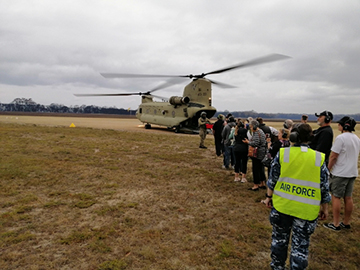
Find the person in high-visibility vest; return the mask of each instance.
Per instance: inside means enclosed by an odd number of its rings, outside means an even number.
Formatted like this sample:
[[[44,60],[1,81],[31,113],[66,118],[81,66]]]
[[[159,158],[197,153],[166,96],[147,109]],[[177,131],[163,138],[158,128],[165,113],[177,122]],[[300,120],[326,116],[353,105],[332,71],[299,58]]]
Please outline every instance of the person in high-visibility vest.
[[[326,166],[324,154],[310,149],[307,143],[311,140],[312,130],[309,124],[301,124],[293,128],[290,138],[294,145],[287,148],[281,148],[274,160],[272,164],[269,178],[267,183],[268,187],[266,198],[264,202],[267,206],[272,208],[270,214],[270,221],[273,226],[271,248],[271,255],[272,261],[270,265],[272,269],[285,269],[285,264],[287,257],[288,246],[291,232],[292,231],[290,262],[290,269],[306,269],[308,262],[308,256],[310,240],[310,236],[316,228],[318,217],[323,220],[327,218],[328,214],[328,204],[331,200],[328,181],[329,172]]]

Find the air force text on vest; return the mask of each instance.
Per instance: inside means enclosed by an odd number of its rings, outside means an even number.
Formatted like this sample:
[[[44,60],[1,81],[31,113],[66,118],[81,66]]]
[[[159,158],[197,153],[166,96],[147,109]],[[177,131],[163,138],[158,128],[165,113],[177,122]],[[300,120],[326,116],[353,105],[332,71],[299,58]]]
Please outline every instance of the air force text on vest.
[[[283,183],[281,183],[280,190],[284,190],[284,191],[293,193],[294,194],[306,196],[311,197],[315,197],[315,194],[316,190],[311,188],[301,187],[300,187],[293,185],[293,186],[289,184]]]

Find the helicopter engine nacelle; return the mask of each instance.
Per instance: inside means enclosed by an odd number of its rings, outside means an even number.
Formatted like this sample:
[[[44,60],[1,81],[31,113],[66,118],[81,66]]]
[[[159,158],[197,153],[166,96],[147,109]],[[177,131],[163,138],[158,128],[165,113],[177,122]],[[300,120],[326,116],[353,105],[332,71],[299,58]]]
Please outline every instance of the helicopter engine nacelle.
[[[190,102],[190,98],[186,96],[184,97],[183,97],[174,96],[170,97],[169,101],[171,105],[177,105],[188,104]]]

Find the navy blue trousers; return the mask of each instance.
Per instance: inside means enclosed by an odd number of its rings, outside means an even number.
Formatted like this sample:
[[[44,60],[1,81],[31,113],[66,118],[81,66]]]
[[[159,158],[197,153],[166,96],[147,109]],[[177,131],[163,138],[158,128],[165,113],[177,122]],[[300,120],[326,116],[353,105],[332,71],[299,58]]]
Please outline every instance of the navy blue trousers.
[[[272,269],[280,270],[285,269],[285,265],[287,257],[288,247],[291,232],[292,230],[290,261],[290,269],[295,270],[305,269],[308,265],[308,256],[310,240],[310,236],[315,230],[317,222],[317,219],[313,221],[309,221],[301,219],[278,212],[275,208],[272,208],[270,215],[270,222],[273,226],[271,247],[271,255],[272,261],[270,265]]]

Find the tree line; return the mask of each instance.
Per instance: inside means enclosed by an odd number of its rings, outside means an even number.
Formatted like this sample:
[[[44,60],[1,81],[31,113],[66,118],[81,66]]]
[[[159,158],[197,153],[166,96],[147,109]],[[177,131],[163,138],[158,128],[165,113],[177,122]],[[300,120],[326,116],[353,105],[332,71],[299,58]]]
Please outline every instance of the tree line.
[[[67,106],[60,104],[53,103],[49,105],[44,105],[38,104],[31,99],[17,98],[12,102],[7,104],[3,103],[0,103],[0,111],[7,112],[25,112],[48,113],[68,113],[91,114],[111,114],[124,115],[135,114],[136,110],[123,109],[122,107],[121,109],[114,107],[103,107],[91,105],[71,106]]]
[[[92,105],[71,106],[67,106],[60,104],[53,103],[49,105],[42,105],[35,102],[30,98],[29,99],[21,98],[17,98],[12,102],[7,104],[3,103],[0,103],[0,112],[25,112],[48,113],[67,113],[90,114],[102,114],[125,115],[135,115],[136,110],[132,110],[128,109],[112,107],[103,107]],[[216,112],[215,117],[216,117],[220,114],[226,115],[230,113],[236,118],[261,117],[264,119],[287,119],[300,120],[302,114],[288,113],[259,113],[255,111],[233,111],[231,112],[226,110]],[[310,121],[314,121],[317,119],[315,112],[308,115]],[[346,115],[352,117],[357,121],[360,121],[360,113],[358,114]],[[342,118],[345,114],[336,114],[333,121],[336,121]],[[320,114],[320,111],[316,112]]]

